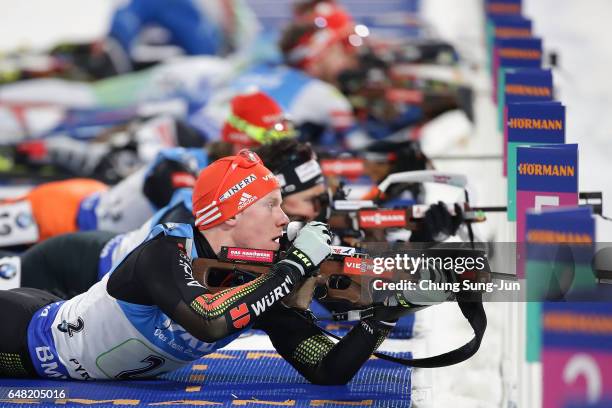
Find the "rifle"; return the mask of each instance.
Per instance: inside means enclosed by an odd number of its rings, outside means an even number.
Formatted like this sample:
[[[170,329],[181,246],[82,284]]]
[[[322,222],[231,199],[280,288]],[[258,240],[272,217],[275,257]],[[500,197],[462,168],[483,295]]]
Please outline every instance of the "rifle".
[[[391,62],[384,61],[374,54],[366,53],[360,57],[359,68],[348,70],[341,73],[338,78],[340,90],[347,98],[353,107],[357,118],[374,118],[381,123],[392,123],[400,118],[405,107],[414,106],[420,107],[422,114],[417,122],[425,122],[449,110],[460,109],[464,111],[469,118],[473,120],[473,95],[470,87],[455,83],[457,74],[440,78],[430,78],[422,75],[422,71],[414,71],[414,67],[419,66],[401,58]],[[438,67],[441,69],[449,67]]]
[[[379,317],[381,312],[394,320],[406,314],[415,312],[429,306],[412,304],[402,293],[398,292],[394,294],[382,291],[379,295],[374,292],[374,281],[398,282],[399,270],[393,270],[386,275],[377,275],[369,272],[371,264],[367,253],[346,247],[335,247],[330,257],[321,264],[317,283],[319,290],[315,292],[314,298],[332,308],[335,320],[351,320],[356,318]],[[260,275],[268,272],[270,267],[282,255],[273,251],[223,247],[217,260],[198,258],[193,261],[194,277],[213,292],[244,283]],[[478,349],[486,328],[486,316],[482,306],[481,293],[475,292],[465,293],[459,292],[456,296],[458,305],[474,330],[474,338],[463,346],[442,355],[418,359],[401,359],[375,352],[377,357],[405,365],[416,367],[439,367],[458,363],[472,356]],[[458,283],[464,280],[484,283],[491,282],[492,276],[487,267],[481,270],[471,270],[457,276]],[[452,254],[473,256],[485,253],[481,250],[463,249],[453,249]],[[430,255],[437,250],[440,257],[447,249],[428,249]],[[386,299],[394,299],[394,304],[385,304]],[[333,334],[321,329],[325,334],[338,338]],[[419,279],[415,277],[411,281]]]
[[[375,292],[375,281],[396,282],[403,280],[418,282],[420,274],[393,268],[380,273],[374,272],[374,257],[367,253],[369,246],[365,245],[358,249],[341,246],[332,246],[332,253],[320,266],[317,278],[317,290],[314,297],[323,304],[331,306],[335,320],[353,320],[344,315],[347,305],[351,308],[366,308],[381,299]],[[249,281],[258,276],[269,272],[271,266],[284,258],[284,251],[276,251],[231,247],[222,247],[217,259],[198,258],[193,260],[194,277],[214,293]],[[486,259],[484,249],[454,248],[432,248],[422,249],[414,248],[401,251],[403,255],[415,258],[422,257],[435,257],[442,258],[446,256],[480,258]],[[491,282],[493,278],[504,275],[492,273],[487,266],[480,270],[474,269],[458,274],[456,278],[459,283],[465,280],[472,282],[485,283]],[[375,252],[380,250],[374,247]]]
[[[467,181],[465,175],[431,170],[420,170],[391,174],[374,189],[376,197],[371,200],[348,200],[346,192],[340,187],[330,204],[328,222],[332,229],[342,237],[357,238],[367,237],[382,239],[380,231],[389,228],[398,228],[416,231],[421,228],[429,205],[418,204],[391,208],[379,208],[376,202],[388,189],[391,185],[399,183],[435,183],[457,187],[464,189],[465,202],[446,205],[451,216],[457,216],[455,209],[456,204],[462,211],[462,220],[467,226],[468,235],[461,237],[472,243],[474,239],[471,224],[486,221],[486,213],[506,211],[506,207],[496,206],[472,207],[469,202],[469,195],[466,189]]]

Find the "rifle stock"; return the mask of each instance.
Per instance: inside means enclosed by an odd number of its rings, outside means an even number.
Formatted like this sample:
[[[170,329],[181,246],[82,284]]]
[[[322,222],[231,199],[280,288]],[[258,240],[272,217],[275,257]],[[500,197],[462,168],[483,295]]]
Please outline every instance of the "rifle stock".
[[[336,304],[340,303],[349,304],[354,308],[360,308],[367,307],[375,303],[377,297],[373,288],[374,280],[381,280],[389,282],[397,282],[401,280],[414,281],[419,281],[419,274],[411,274],[404,271],[390,270],[378,275],[372,271],[373,261],[366,254],[360,254],[340,255],[336,253],[328,259],[321,263],[315,298],[323,303]],[[198,258],[193,261],[193,277],[213,293],[248,282],[258,276],[269,272],[272,265],[280,257],[276,254],[270,262],[239,261],[226,259],[214,259]],[[492,276],[487,264],[486,268],[482,270],[469,270],[455,276],[458,281],[467,280],[472,282],[485,283],[491,282]],[[458,250],[429,249],[430,253],[444,256]],[[221,253],[227,255],[228,249],[224,248]],[[506,277],[512,279],[511,275]],[[247,250],[251,252],[256,250]]]
[[[344,262],[340,260],[326,260],[321,264],[316,286],[324,289],[319,291],[317,299],[323,302],[330,301],[335,302],[339,301],[351,303],[356,306],[366,306],[372,303],[371,297],[366,296],[368,292],[363,290],[362,282],[344,273]],[[239,263],[215,259],[198,258],[193,260],[193,275],[196,280],[206,287],[213,293],[226,289],[235,285],[220,285],[211,279],[214,274],[219,272],[227,277],[231,274],[258,276],[269,272],[271,264]],[[230,279],[225,283],[231,283]]]

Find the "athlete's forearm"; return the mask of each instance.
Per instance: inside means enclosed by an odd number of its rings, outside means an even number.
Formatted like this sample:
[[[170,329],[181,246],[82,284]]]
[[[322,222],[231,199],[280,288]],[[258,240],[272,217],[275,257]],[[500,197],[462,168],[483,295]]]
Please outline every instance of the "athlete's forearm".
[[[192,334],[204,341],[209,342],[217,341],[254,323],[257,318],[276,304],[291,292],[300,279],[299,271],[282,264],[277,264],[272,268],[271,272],[245,284],[227,289],[214,294],[203,293],[196,297],[189,303],[189,307],[197,317],[197,323],[188,322],[190,329],[185,326]]]
[[[372,320],[366,319],[355,326],[341,341],[336,344],[330,339],[313,323],[300,316],[293,311],[274,311],[264,318],[256,327],[265,330],[278,352],[301,374],[312,383],[324,385],[342,385],[349,382],[387,336],[391,327]]]
[[[343,385],[349,382],[387,336],[389,329],[382,329],[377,322],[365,320],[358,324],[339,342],[334,345],[326,336],[328,347],[319,347],[312,355],[312,344],[321,344],[317,337],[311,337],[302,341],[294,351],[291,358],[295,360],[294,365],[303,376],[314,384],[327,385]],[[328,348],[331,342],[332,347]]]

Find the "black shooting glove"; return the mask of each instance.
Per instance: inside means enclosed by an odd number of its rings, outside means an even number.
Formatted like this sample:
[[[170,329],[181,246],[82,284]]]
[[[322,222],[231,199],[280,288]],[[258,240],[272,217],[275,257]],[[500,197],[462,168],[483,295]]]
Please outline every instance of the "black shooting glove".
[[[463,221],[463,212],[459,204],[454,204],[455,216],[451,215],[444,203],[440,201],[436,204],[432,204],[425,214],[422,229],[413,233],[410,239],[411,242],[440,242],[445,240],[449,237],[454,235]]]

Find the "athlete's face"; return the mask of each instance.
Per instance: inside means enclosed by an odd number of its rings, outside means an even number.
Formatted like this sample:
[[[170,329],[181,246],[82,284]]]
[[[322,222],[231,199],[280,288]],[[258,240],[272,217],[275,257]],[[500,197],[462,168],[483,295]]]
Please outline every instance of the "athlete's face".
[[[357,58],[354,52],[349,52],[342,42],[335,42],[322,52],[316,60],[306,66],[305,69],[307,73],[329,83],[336,84],[338,79],[339,74],[348,69],[355,69],[358,63]]]
[[[282,203],[282,208],[292,221],[302,221],[306,222],[313,221],[319,214],[321,210],[319,205],[317,205],[317,201],[320,195],[325,192],[325,188],[324,184],[319,184],[301,192],[285,196]]]
[[[232,239],[235,245],[239,247],[272,250],[279,250],[279,239],[283,232],[283,228],[288,224],[289,220],[287,216],[283,211],[281,207],[282,197],[279,189],[275,189],[240,213],[236,215],[236,224],[232,231]]]

